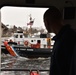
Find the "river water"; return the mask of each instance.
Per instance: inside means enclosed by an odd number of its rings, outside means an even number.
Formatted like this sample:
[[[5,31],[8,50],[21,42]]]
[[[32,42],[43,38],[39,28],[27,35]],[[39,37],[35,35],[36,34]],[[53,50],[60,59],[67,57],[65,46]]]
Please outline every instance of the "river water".
[[[1,69],[25,69],[34,70],[32,69],[41,70],[49,70],[50,64],[50,58],[33,58],[35,59],[31,58],[32,59],[28,58],[18,57],[14,57],[8,54],[9,55],[6,55],[2,54],[1,57]],[[0,75],[30,75],[30,72],[28,71],[1,71]],[[49,75],[49,71],[40,71],[39,74],[42,75]]]

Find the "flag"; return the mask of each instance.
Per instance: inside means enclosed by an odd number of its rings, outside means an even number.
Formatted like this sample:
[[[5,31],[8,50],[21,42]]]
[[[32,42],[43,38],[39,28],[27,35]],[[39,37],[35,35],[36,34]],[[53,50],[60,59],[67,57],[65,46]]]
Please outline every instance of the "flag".
[[[26,24],[29,25],[33,25],[35,19],[32,19],[31,14],[29,15],[30,17],[30,22]]]
[[[35,20],[31,21],[28,23],[26,24],[29,25],[33,25],[34,21]]]

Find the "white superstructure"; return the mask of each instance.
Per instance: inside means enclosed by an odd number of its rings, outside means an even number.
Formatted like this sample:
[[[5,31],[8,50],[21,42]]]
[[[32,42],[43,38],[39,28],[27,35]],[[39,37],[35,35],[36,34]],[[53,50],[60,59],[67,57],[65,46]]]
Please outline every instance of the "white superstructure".
[[[47,41],[47,37],[45,38],[41,37],[43,38],[38,37],[34,37],[30,38],[32,37],[28,37],[26,38],[23,34],[23,32],[16,32],[18,33],[14,33],[13,36],[8,39],[9,41],[11,39],[18,44],[23,45],[24,45],[25,40],[26,41],[29,42],[29,46],[31,44],[38,44],[36,43],[40,42],[40,48],[45,48],[43,47],[47,48],[47,43],[48,45]],[[51,37],[50,40],[51,42]],[[51,46],[51,43],[50,44]]]

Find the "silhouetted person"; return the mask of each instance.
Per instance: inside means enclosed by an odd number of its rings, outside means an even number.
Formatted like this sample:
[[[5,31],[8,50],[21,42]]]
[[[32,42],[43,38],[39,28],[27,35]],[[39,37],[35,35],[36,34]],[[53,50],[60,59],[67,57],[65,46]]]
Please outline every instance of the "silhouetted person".
[[[71,25],[63,25],[63,20],[62,16],[60,12],[56,7],[52,6],[45,12],[43,18],[44,16],[44,23],[46,28],[49,33],[53,32],[54,33],[57,35],[54,37],[53,36],[53,40],[55,40],[55,41],[52,54],[51,59],[50,71],[50,75],[75,75],[75,71],[73,64],[73,57],[72,59],[73,55],[73,52],[75,48],[73,47],[75,47],[76,39],[76,34],[74,30],[69,26]],[[72,70],[73,68],[74,70]]]
[[[10,39],[8,43],[10,45],[17,45],[17,43],[15,41],[14,43],[12,39]]]

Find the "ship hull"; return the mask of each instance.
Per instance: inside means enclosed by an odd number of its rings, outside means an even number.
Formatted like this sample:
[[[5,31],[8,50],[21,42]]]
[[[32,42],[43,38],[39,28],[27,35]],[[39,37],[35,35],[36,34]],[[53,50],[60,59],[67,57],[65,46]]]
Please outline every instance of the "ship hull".
[[[47,58],[45,57],[50,57],[52,53],[52,50],[47,48],[27,48],[23,46],[17,45],[16,46],[12,46],[13,50],[14,48],[15,54],[16,52],[18,56],[24,57],[33,58],[44,57]],[[10,53],[5,47],[4,45],[4,49],[1,45],[1,48],[2,52],[6,54],[10,54]]]

